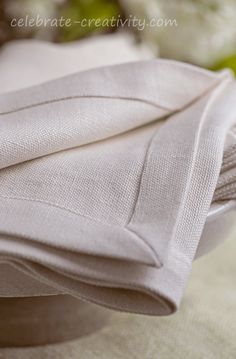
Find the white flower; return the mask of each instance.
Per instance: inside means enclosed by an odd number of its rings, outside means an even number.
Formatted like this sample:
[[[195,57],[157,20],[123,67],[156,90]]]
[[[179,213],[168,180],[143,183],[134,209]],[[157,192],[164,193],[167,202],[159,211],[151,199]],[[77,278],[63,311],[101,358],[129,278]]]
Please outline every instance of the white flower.
[[[176,20],[177,26],[166,25],[153,27],[147,26],[141,33],[141,37],[155,49],[158,47],[161,56],[194,63],[204,66],[210,66],[216,62],[236,51],[236,0],[144,0],[122,0],[121,3],[123,4],[126,14],[130,14],[147,19],[147,24],[153,18],[161,18],[165,19]]]

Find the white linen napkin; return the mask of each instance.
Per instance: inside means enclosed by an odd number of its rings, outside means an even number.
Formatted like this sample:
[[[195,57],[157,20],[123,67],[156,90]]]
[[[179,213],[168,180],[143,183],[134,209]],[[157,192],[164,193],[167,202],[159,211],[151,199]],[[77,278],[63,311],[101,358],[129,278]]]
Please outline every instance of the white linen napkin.
[[[70,294],[114,309],[156,315],[166,315],[175,311],[180,302],[219,178],[224,150],[229,151],[225,146],[231,127],[236,123],[235,84],[229,72],[214,73],[185,64],[160,59],[103,67],[81,72],[28,88],[0,95],[0,261],[60,292]]]

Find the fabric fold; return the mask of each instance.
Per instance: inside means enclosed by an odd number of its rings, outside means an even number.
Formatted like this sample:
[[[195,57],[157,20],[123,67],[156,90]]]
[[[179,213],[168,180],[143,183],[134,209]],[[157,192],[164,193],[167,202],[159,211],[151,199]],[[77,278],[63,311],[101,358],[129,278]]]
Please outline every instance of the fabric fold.
[[[1,153],[0,168],[2,168],[59,151],[87,144],[111,137],[150,123],[181,110],[219,84],[225,73],[220,73],[214,76],[210,72],[204,71],[199,72],[193,67],[186,65],[172,63],[171,61],[153,60],[146,62],[139,62],[98,68],[72,75],[36,86],[0,95],[0,128],[1,134],[0,143]],[[174,78],[177,84],[181,82],[182,86],[173,86],[170,78]],[[193,81],[194,87],[188,88],[189,78]]]
[[[229,72],[214,73],[185,64],[164,60],[152,60],[104,67],[82,72],[25,89],[0,95],[0,262],[33,278],[60,293],[66,293],[118,310],[155,315],[169,315],[178,308],[191,270],[191,265],[197,250],[209,209],[219,188],[230,184],[229,175],[225,181],[223,169],[232,161],[234,140],[226,147],[226,141],[236,121],[236,85]],[[234,198],[231,192],[227,200]]]

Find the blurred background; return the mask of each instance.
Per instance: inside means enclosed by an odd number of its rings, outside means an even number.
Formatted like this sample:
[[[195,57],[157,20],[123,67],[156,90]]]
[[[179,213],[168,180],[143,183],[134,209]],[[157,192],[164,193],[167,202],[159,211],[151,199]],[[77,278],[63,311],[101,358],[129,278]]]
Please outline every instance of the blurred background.
[[[133,33],[137,43],[143,43],[157,56],[179,60],[191,63],[214,70],[229,67],[236,73],[236,0],[230,0],[94,0],[0,0],[0,45],[14,39],[33,38],[60,43],[70,42],[93,36],[99,36],[104,33],[123,31]],[[70,20],[70,26],[58,26],[54,19]],[[81,26],[82,19],[93,19],[94,21],[89,24]],[[132,26],[124,20],[135,18],[139,26],[131,22]],[[47,24],[36,23],[37,19],[50,19]],[[95,23],[95,19],[102,20],[107,20],[106,26],[100,22]]]

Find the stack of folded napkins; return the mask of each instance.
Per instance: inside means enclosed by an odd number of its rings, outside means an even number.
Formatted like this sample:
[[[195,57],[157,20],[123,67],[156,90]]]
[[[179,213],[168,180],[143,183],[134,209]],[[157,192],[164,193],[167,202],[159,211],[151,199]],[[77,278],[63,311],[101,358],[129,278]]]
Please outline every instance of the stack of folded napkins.
[[[166,60],[155,59],[107,66],[81,71],[32,86],[20,89],[20,83],[15,84],[16,91],[1,90],[0,101],[0,245],[0,296],[15,296],[65,293],[118,310],[157,315],[171,314],[178,307],[187,281],[211,204],[215,201],[230,200],[235,197],[236,161],[236,140],[233,128],[236,122],[236,85],[230,73],[226,72],[214,73],[185,64]],[[71,49],[64,50],[68,55]],[[36,70],[40,74],[40,65]],[[29,73],[28,78],[34,77]]]

